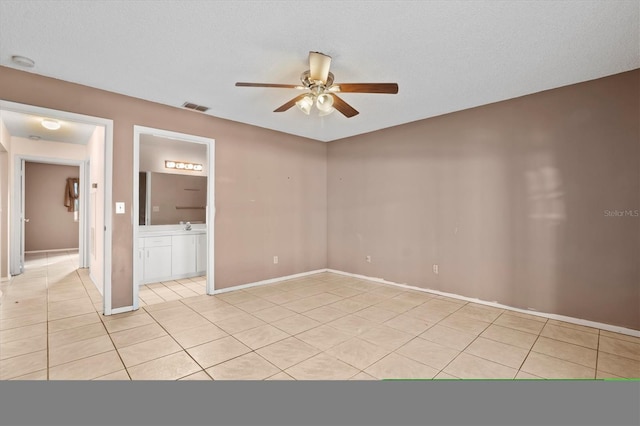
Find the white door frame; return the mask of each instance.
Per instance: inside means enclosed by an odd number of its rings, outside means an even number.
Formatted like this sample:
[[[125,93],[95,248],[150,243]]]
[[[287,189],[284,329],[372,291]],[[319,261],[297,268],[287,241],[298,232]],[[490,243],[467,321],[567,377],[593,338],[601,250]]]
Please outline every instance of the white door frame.
[[[209,295],[214,294],[215,286],[214,261],[215,257],[214,246],[215,194],[215,139],[159,129],[134,125],[133,174],[133,205],[132,209],[133,239],[133,310],[139,309],[138,255],[139,245],[138,247],[139,227],[138,221],[139,215],[139,183],[140,135],[146,134],[192,143],[206,144],[207,148],[208,169],[207,174],[207,203],[206,210],[207,260],[206,291]]]
[[[104,183],[105,187],[104,196],[104,235],[103,258],[103,314],[108,315],[112,314],[111,273],[112,243],[112,217],[111,213],[112,195],[113,134],[113,120],[30,105],[0,100],[0,109],[33,115],[40,115],[59,120],[76,122],[104,127],[105,131],[104,148]],[[10,248],[15,245],[14,229],[12,228]],[[13,226],[13,208],[11,208],[9,221]],[[11,147],[9,147],[9,162],[11,165]],[[8,256],[16,256],[12,248]],[[15,192],[11,187],[10,192]]]
[[[12,260],[12,273],[16,271],[15,275],[23,272],[25,228],[24,213],[25,215],[25,191],[24,182],[26,171],[23,169],[24,163],[29,162],[79,167],[79,177],[86,176],[86,161],[63,158],[58,158],[42,156],[34,156],[18,154],[14,157],[15,161],[14,166],[14,188],[16,182],[21,181],[20,191],[14,190],[12,196],[12,216],[11,225],[12,233],[16,234],[12,240],[13,244],[11,252],[20,254],[17,256],[11,256]],[[78,220],[79,232],[79,239],[78,243],[79,251],[79,260],[78,267],[83,268],[88,267],[87,258],[88,245],[86,229],[86,225],[88,217],[88,213],[86,209],[86,203],[82,201],[80,207]],[[89,182],[85,179],[80,179],[79,196],[80,200],[85,199],[89,192]]]

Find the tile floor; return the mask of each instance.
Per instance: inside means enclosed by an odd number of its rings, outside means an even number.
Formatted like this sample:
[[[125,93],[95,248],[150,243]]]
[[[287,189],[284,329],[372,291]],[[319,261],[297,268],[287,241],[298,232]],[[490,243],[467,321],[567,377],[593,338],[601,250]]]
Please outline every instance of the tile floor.
[[[502,379],[573,378],[640,378],[640,338],[581,326],[328,273],[210,296],[198,294],[194,281],[145,288],[145,305],[138,311],[105,317],[101,313],[101,297],[84,270],[76,270],[77,252],[33,255],[28,258],[26,273],[0,285],[4,293],[0,314],[0,379],[7,380],[132,380],[240,380],[336,380],[498,378]]]

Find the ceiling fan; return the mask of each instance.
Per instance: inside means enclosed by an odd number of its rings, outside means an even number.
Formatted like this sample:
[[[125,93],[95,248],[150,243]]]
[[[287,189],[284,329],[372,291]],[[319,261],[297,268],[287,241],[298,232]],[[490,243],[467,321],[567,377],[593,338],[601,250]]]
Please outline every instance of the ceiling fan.
[[[315,104],[320,116],[328,115],[336,109],[349,119],[359,113],[335,93],[365,93],[398,94],[398,83],[334,83],[334,75],[329,71],[331,60],[330,56],[317,52],[309,52],[309,69],[301,74],[301,85],[258,83],[236,82],[237,87],[253,87],[286,88],[302,90],[306,90],[306,93],[300,94],[273,111],[280,112],[286,111],[295,105],[306,114],[309,115],[312,108]]]

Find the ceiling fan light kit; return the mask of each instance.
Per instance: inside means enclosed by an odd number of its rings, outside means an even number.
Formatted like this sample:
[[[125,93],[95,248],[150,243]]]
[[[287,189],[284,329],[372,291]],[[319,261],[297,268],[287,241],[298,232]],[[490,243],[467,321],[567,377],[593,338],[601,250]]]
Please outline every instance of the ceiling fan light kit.
[[[285,88],[309,91],[294,98],[278,108],[273,112],[281,112],[286,111],[295,105],[305,114],[309,115],[314,105],[318,110],[318,116],[324,116],[330,114],[336,109],[346,117],[350,118],[360,113],[336,95],[337,92],[344,93],[365,93],[398,94],[398,83],[364,83],[334,84],[334,75],[329,71],[332,57],[318,52],[309,52],[309,70],[302,73],[300,79],[303,85],[298,85],[263,83],[256,83],[236,82],[237,87],[252,87]]]

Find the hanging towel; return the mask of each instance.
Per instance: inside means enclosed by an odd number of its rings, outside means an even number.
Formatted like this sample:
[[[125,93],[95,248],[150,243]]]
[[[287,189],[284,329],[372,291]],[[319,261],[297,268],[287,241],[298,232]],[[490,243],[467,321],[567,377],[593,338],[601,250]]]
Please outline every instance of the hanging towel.
[[[68,212],[75,212],[75,205],[74,201],[79,198],[79,192],[76,191],[76,188],[79,188],[79,178],[67,178],[65,191],[64,204],[67,208]]]

